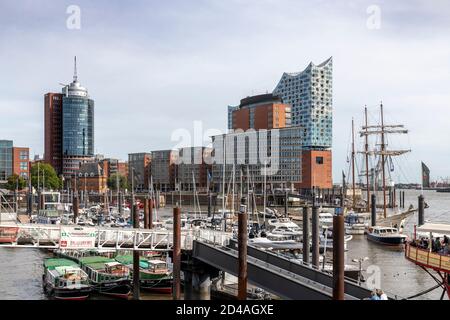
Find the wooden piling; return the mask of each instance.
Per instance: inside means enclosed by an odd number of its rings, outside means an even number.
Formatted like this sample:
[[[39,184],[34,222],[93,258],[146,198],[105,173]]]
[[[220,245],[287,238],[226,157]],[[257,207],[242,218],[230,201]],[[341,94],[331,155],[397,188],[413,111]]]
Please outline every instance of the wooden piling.
[[[303,237],[303,244],[302,242],[303,248],[303,253],[302,251],[303,259],[303,263],[305,264],[309,264],[310,247],[309,238],[310,231],[309,230],[309,209],[306,205],[303,208]]]
[[[181,270],[181,211],[179,207],[175,207],[173,210],[173,220],[174,224],[173,231],[173,300],[180,300],[181,294],[180,290],[181,286],[180,284],[181,282],[180,276]]]
[[[133,250],[133,299],[135,300],[139,300],[140,294],[140,276],[139,259],[140,261],[139,251],[135,250]],[[138,229],[139,229],[139,207],[136,203],[133,207],[133,228]]]
[[[345,269],[344,260],[344,237],[345,233],[344,224],[344,218],[343,214],[333,215],[333,300],[344,300],[345,295],[344,284],[344,267]]]
[[[247,300],[247,218],[247,214],[246,210],[242,210],[238,215],[238,300]]]

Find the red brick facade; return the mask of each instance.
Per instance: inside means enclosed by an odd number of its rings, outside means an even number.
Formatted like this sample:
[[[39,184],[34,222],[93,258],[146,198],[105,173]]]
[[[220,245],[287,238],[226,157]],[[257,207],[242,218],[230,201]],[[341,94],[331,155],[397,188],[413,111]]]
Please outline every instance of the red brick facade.
[[[328,189],[332,188],[332,154],[331,150],[320,151],[312,150],[306,150],[302,152],[302,182],[295,185],[296,188],[305,189],[310,189],[314,186],[323,189]]]

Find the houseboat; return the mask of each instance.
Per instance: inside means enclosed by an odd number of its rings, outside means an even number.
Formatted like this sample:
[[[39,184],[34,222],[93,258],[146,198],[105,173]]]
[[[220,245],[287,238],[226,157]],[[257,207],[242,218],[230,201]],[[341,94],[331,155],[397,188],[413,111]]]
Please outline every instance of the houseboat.
[[[61,258],[49,258],[44,260],[43,289],[47,295],[56,299],[65,300],[84,300],[88,298],[92,290],[88,276],[74,261]]]
[[[169,294],[172,292],[173,276],[172,272],[169,269],[167,262],[162,260],[142,257],[141,256],[139,260],[140,276],[140,287],[145,290],[157,293],[165,293]],[[128,266],[132,273],[133,259],[133,255],[129,254],[127,255],[119,255],[115,257],[115,260],[124,265]]]
[[[116,260],[101,256],[88,256],[79,259],[80,267],[86,272],[95,291],[102,294],[119,298],[127,299],[131,291],[131,284],[130,269],[126,266],[116,261]]]

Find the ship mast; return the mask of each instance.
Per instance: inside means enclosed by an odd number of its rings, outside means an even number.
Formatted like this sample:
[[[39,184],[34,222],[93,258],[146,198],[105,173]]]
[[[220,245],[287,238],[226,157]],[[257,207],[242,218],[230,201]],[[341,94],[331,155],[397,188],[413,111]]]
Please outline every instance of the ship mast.
[[[382,170],[382,175],[383,195],[383,203],[384,217],[385,219],[387,215],[386,202],[386,196],[385,165],[385,141],[384,122],[383,109],[383,105],[381,102],[380,106],[381,120],[381,150]]]
[[[352,190],[352,200],[353,208],[354,210],[356,206],[355,187],[355,145],[354,126],[354,120],[352,117]]]
[[[368,150],[369,152],[368,137],[368,123],[367,108],[365,105],[365,134],[365,158],[366,174],[365,172],[366,178],[367,198],[367,212],[371,211],[370,210],[370,194],[369,175],[369,155]]]
[[[366,111],[366,125],[362,127],[363,131],[360,132],[361,136],[366,135],[366,151],[362,152],[366,154],[366,168],[368,168],[368,155],[380,155],[381,157],[383,196],[383,205],[384,217],[387,217],[386,197],[386,193],[385,166],[386,156],[398,156],[411,151],[411,150],[386,150],[385,135],[388,134],[392,134],[396,133],[403,134],[407,134],[409,130],[405,129],[403,125],[385,125],[384,120],[383,105],[381,102],[380,107],[381,121],[381,125],[377,125],[371,126],[367,125],[367,108]],[[367,139],[369,134],[381,134],[381,146],[380,151],[369,151],[367,146],[368,144]],[[368,200],[369,198],[369,191],[368,193]],[[368,177],[365,178],[368,180]]]

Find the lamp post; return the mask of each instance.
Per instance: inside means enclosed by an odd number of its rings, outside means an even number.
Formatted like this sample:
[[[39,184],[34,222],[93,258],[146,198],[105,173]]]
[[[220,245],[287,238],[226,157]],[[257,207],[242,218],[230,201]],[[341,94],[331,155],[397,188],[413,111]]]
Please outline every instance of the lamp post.
[[[353,262],[358,262],[359,264],[359,270],[358,281],[358,285],[362,284],[361,283],[361,279],[362,265],[363,262],[369,260],[369,258],[367,257],[362,257],[358,258],[352,259]]]

